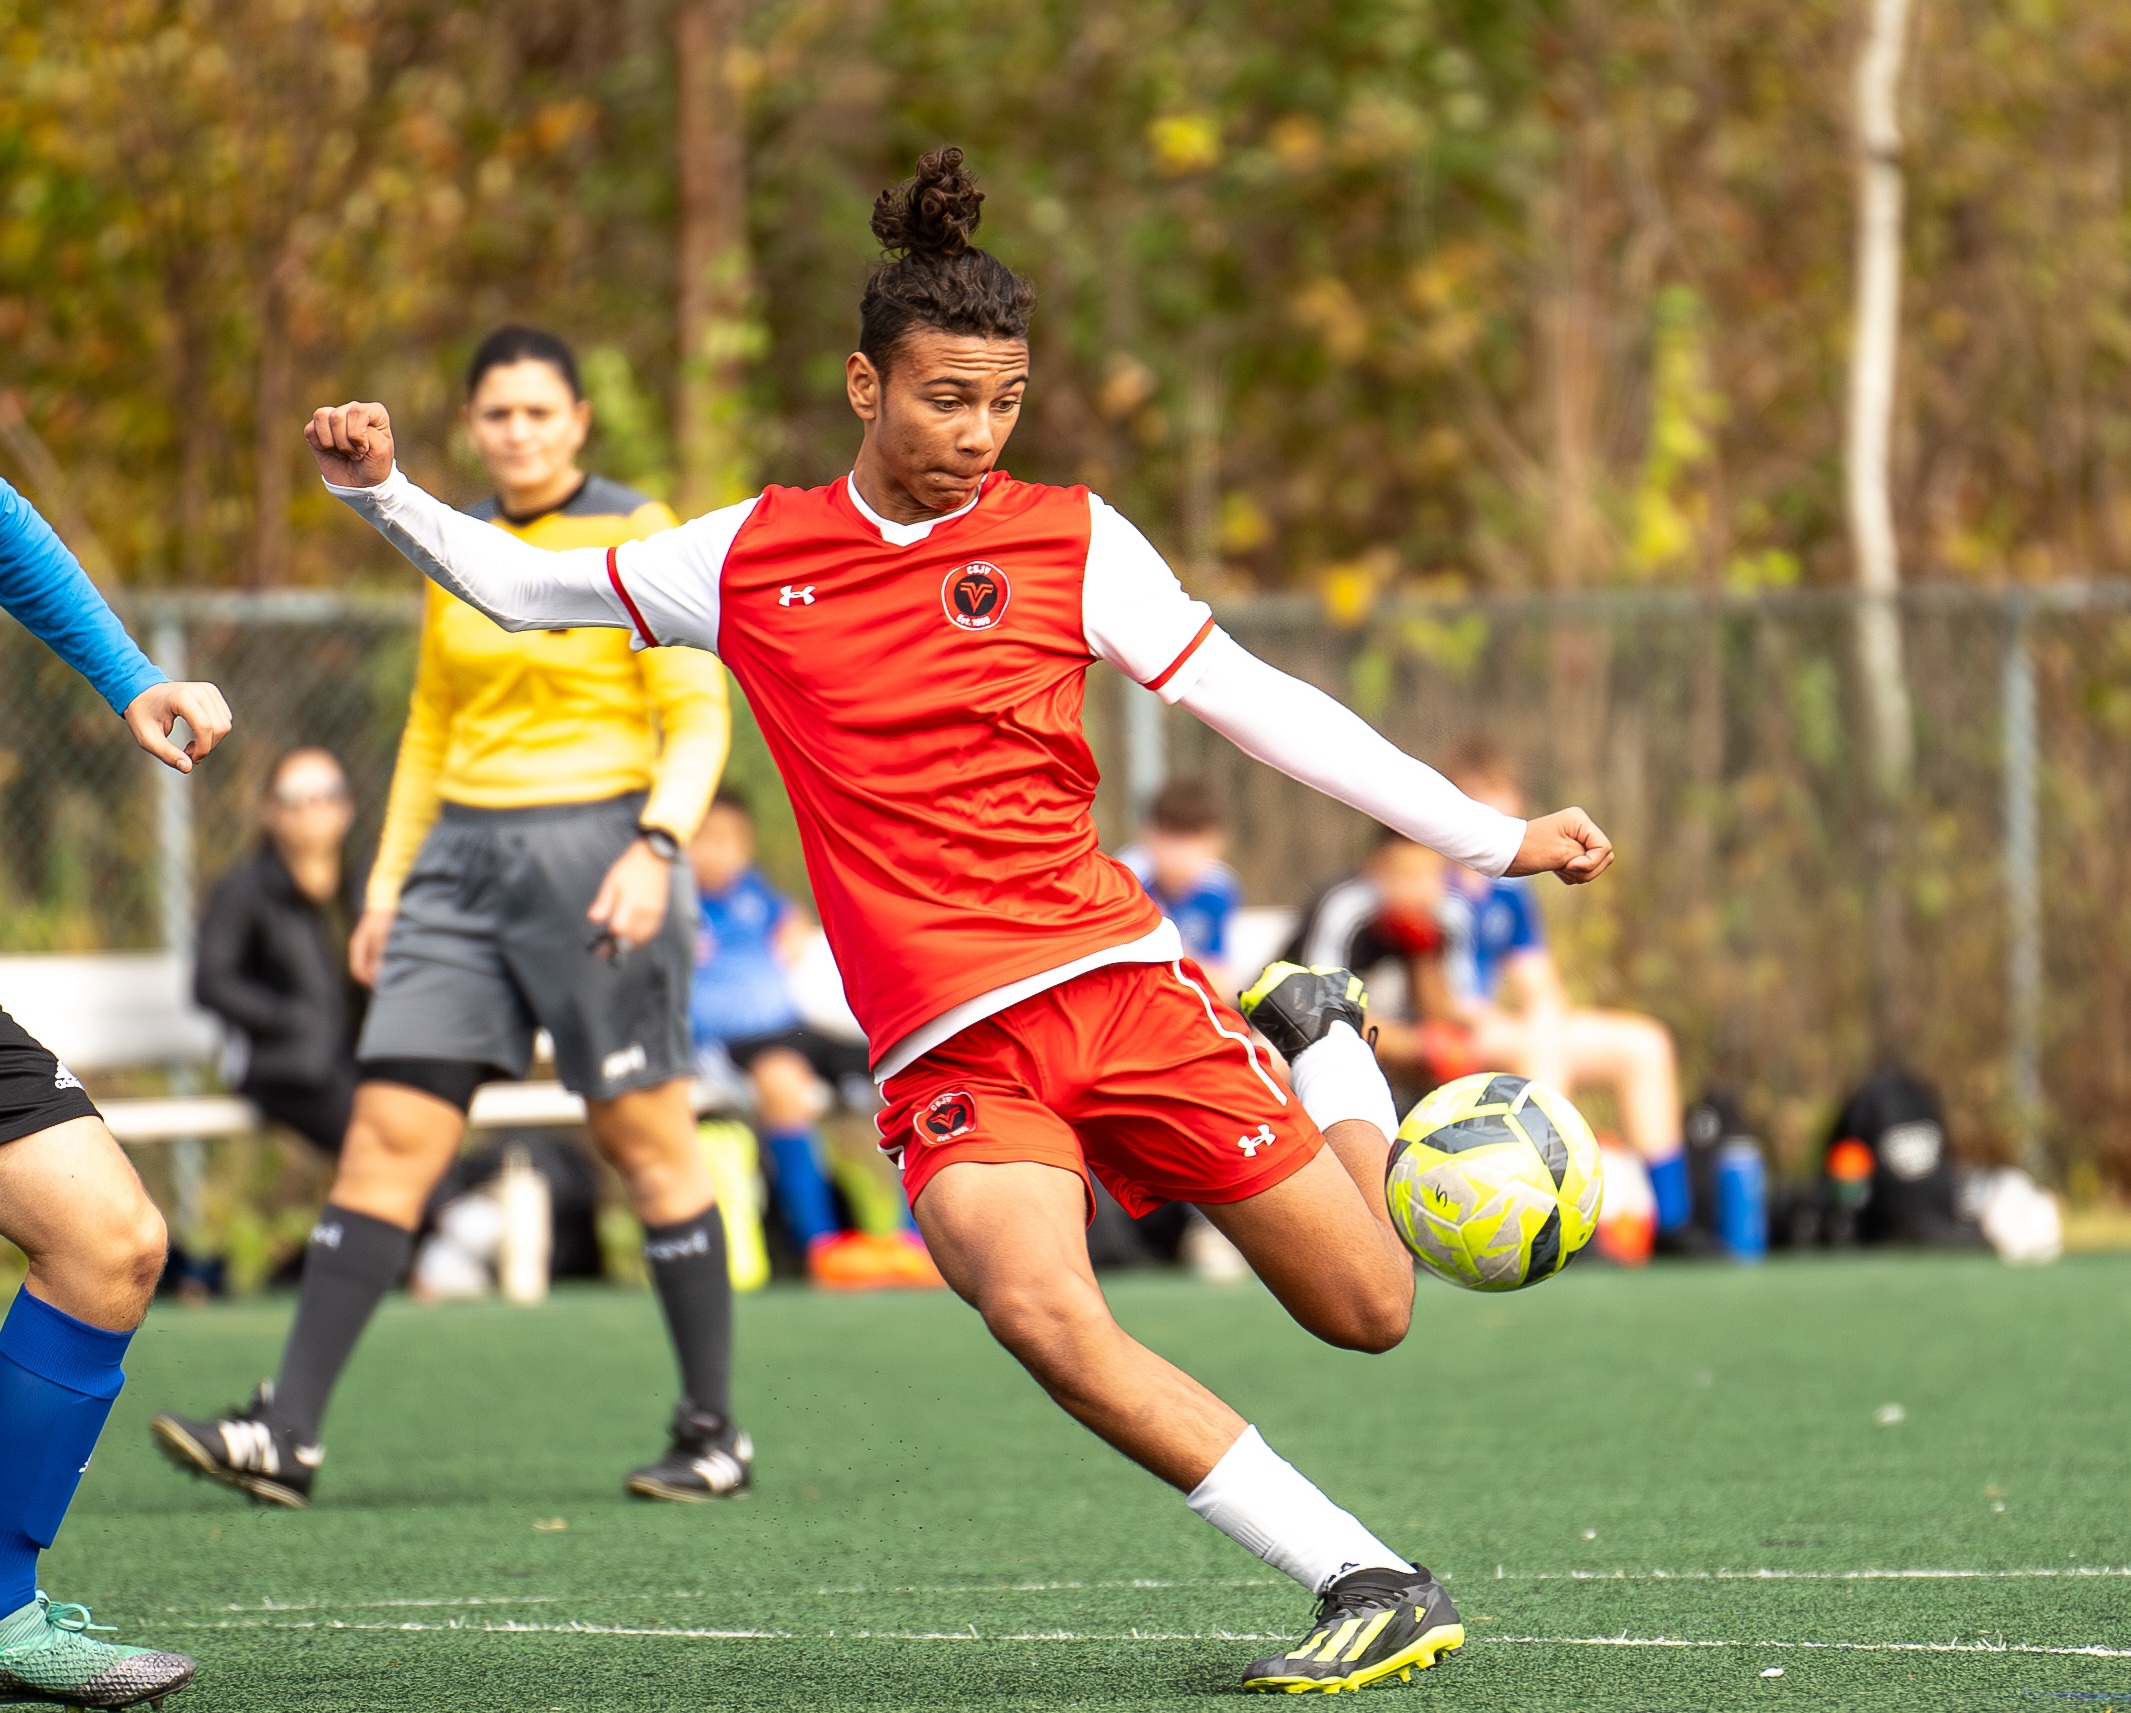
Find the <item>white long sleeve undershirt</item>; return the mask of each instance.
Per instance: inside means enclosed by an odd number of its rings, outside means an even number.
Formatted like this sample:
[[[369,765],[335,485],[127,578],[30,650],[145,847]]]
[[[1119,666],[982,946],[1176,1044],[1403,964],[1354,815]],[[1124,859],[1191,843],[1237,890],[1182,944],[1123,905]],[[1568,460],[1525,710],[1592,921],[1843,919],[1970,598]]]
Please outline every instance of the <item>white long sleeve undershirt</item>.
[[[1525,822],[1474,801],[1431,767],[1399,750],[1365,721],[1324,692],[1260,660],[1219,631],[1201,646],[1206,658],[1179,703],[1244,752],[1459,863],[1491,876],[1500,876],[1512,863],[1524,836]]]
[[[1177,668],[1176,650],[1200,629],[1207,609],[1187,596],[1159,556],[1130,525],[1096,500],[1088,577],[1088,639],[1091,650],[1142,681],[1167,676],[1162,692],[1251,756],[1481,873],[1500,876],[1515,858],[1526,824],[1470,799],[1430,766],[1407,755],[1329,695],[1269,665],[1216,629]],[[508,629],[634,625],[609,574],[606,549],[542,550],[444,505],[395,470],[376,488],[331,488],[434,580]],[[654,616],[662,641],[715,649],[723,560],[753,505],[751,501],[713,512],[622,551],[621,570]]]

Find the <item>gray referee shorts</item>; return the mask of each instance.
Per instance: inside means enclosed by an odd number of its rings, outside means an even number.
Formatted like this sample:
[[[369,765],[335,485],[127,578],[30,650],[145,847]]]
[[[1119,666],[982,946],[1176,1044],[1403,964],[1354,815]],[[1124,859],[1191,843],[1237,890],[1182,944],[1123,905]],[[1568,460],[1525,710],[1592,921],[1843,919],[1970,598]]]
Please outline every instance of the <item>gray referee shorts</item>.
[[[632,841],[644,797],[633,795],[594,803],[487,810],[446,803],[407,877],[357,1051],[361,1060],[422,1059],[493,1065],[518,1078],[528,1070],[536,1029],[550,1031],[560,1078],[569,1089],[591,1099],[607,1099],[689,1074],[688,994],[692,974],[696,909],[683,864],[675,864],[672,900],[659,935],[613,962],[588,949],[598,931],[585,915],[607,870]]]

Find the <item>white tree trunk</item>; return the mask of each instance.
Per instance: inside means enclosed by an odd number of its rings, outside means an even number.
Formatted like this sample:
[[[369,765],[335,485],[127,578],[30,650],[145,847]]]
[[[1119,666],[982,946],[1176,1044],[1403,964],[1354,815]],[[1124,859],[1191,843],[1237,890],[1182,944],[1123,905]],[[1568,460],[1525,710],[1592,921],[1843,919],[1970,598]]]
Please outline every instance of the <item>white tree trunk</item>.
[[[1857,582],[1862,596],[1856,637],[1876,785],[1890,797],[1906,786],[1912,760],[1912,725],[1896,599],[1900,572],[1889,487],[1889,459],[1898,354],[1903,196],[1897,97],[1911,0],[1871,0],[1868,30],[1856,74],[1859,195],[1856,292],[1846,439],[1847,506]]]

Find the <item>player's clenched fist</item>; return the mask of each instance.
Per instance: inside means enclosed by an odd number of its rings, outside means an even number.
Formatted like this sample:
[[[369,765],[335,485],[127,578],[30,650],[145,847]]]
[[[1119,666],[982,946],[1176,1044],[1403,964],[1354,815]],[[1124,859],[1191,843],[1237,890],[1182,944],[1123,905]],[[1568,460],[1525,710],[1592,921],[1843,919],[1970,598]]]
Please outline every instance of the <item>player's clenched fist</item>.
[[[1581,884],[1597,878],[1614,860],[1610,840],[1581,808],[1570,808],[1528,821],[1525,837],[1507,873],[1513,876],[1553,872],[1566,884]]]
[[[343,487],[373,487],[384,481],[394,466],[394,446],[389,416],[382,404],[352,401],[344,406],[318,408],[306,427],[305,436],[321,474],[331,484]]]

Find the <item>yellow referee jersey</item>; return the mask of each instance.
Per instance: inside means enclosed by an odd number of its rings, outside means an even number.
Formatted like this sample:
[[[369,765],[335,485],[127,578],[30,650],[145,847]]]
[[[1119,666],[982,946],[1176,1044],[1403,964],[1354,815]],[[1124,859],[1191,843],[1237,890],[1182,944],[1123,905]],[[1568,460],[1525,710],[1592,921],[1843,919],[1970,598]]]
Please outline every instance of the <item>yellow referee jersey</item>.
[[[730,714],[724,670],[709,653],[678,647],[633,652],[625,629],[589,628],[513,633],[431,584],[412,699],[366,902],[390,910],[443,801],[488,809],[598,801],[641,789],[649,793],[643,819],[687,841],[702,818],[729,750]],[[616,544],[643,538],[678,522],[668,506],[594,475],[563,506],[522,525],[503,517],[491,498],[473,512],[535,545],[552,550]]]

